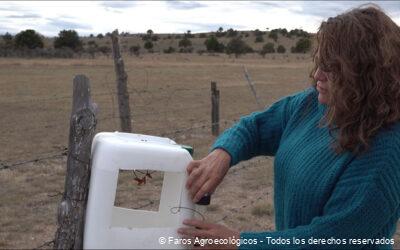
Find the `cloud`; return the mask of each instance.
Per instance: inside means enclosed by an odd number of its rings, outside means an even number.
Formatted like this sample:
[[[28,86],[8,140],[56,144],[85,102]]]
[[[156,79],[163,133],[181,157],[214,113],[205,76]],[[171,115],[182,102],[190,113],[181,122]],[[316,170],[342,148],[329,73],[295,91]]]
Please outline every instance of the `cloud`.
[[[305,1],[301,2],[298,2],[298,9],[294,8],[288,8],[293,13],[304,15],[308,15],[317,17],[325,19],[325,18],[332,17],[345,12],[351,9],[361,6],[361,5],[371,3],[367,1],[344,1],[338,2],[316,1]],[[380,2],[373,2],[374,3],[381,7],[385,12],[390,13],[399,13],[400,9],[400,4],[397,2],[384,1]]]
[[[9,15],[5,17],[8,18],[23,19],[32,19],[41,18],[41,16],[36,14],[24,14],[22,15]]]
[[[122,9],[123,10],[127,8],[130,8],[136,5],[136,2],[130,1],[103,1],[102,3],[101,1],[101,6],[105,7],[106,10],[109,11],[113,12],[122,13]]]
[[[20,31],[16,29],[11,27],[7,26],[0,25],[0,35],[3,34],[5,34],[7,32],[13,34],[19,33],[17,32]]]
[[[182,32],[187,32],[185,31],[190,30],[193,32],[205,32],[216,31],[219,27],[223,27],[225,30],[230,28],[235,29],[243,29],[247,27],[240,25],[229,24],[223,23],[205,23],[185,22],[169,22],[172,24],[181,26],[180,30],[182,30]]]
[[[48,23],[49,26],[52,26],[59,29],[59,30],[70,29],[74,29],[89,30],[93,28],[91,26],[86,24],[82,24],[75,22],[64,20],[62,20],[58,18],[49,18],[46,20],[50,21]]]
[[[205,4],[193,1],[177,1],[173,0],[171,1],[167,1],[165,2],[169,8],[183,10],[187,10],[201,8],[206,7],[206,5]]]

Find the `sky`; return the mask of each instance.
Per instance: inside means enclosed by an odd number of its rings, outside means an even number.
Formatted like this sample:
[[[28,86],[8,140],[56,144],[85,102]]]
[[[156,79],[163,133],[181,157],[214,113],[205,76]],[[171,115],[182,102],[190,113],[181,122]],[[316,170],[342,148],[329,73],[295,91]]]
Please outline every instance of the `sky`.
[[[400,1],[266,1],[0,1],[0,34],[8,33],[15,34],[26,29],[33,29],[45,36],[57,36],[60,31],[66,29],[74,29],[81,35],[86,36],[90,34],[107,33],[117,29],[121,32],[138,33],[144,33],[150,28],[156,33],[182,33],[189,30],[193,33],[216,31],[220,26],[225,30],[231,28],[238,30],[251,30],[258,29],[264,31],[268,29],[281,28],[291,29],[298,28],[314,33],[318,30],[320,23],[328,18],[365,3],[376,3],[400,26]]]

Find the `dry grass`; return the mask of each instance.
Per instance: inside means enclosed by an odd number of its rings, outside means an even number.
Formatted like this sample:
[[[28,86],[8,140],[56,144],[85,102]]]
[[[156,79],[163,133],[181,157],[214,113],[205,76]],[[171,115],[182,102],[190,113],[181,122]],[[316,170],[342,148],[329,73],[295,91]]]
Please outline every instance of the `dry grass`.
[[[214,138],[210,134],[210,81],[217,81],[221,97],[221,119],[228,121],[221,126],[223,130],[242,115],[257,110],[256,103],[244,79],[242,65],[246,66],[254,82],[263,105],[269,105],[283,96],[305,88],[307,84],[310,59],[305,57],[275,55],[275,60],[270,55],[263,59],[256,55],[248,55],[237,59],[226,56],[170,55],[150,54],[140,58],[126,56],[125,62],[131,96],[134,132],[168,136],[179,143],[191,145],[195,148],[194,158],[198,159],[206,155]],[[97,131],[118,131],[118,120],[110,117],[117,114],[115,92],[114,70],[111,58],[99,58],[94,60],[0,59],[0,80],[1,96],[0,119],[1,125],[0,162],[11,163],[33,158],[49,152],[60,152],[67,144],[71,97],[72,78],[77,74],[86,74],[91,80],[93,99],[100,107]],[[0,171],[0,248],[35,248],[54,237],[57,207],[63,190],[66,163],[64,158],[31,163]],[[274,230],[272,210],[273,159],[259,157],[240,164],[231,170],[212,198],[212,204],[205,213],[206,219],[242,230]],[[135,186],[132,175],[124,172],[120,177],[119,193],[115,204],[137,207],[158,198],[162,176],[155,174],[146,186]],[[262,219],[252,214],[253,206],[262,206],[256,214],[262,214]],[[197,126],[197,129],[176,133],[170,131]],[[153,203],[145,209],[156,209],[158,203]],[[397,232],[396,239],[400,243],[400,236]]]

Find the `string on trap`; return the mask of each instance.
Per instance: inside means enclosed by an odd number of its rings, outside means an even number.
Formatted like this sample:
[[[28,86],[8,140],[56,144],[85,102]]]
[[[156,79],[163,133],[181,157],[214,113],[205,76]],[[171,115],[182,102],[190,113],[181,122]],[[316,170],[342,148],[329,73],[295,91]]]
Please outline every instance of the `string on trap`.
[[[188,207],[178,206],[176,207],[172,207],[171,206],[170,211],[172,214],[176,214],[179,213],[181,209],[186,209],[192,211],[197,214],[202,218],[202,221],[205,221],[205,216],[200,212],[194,209]]]

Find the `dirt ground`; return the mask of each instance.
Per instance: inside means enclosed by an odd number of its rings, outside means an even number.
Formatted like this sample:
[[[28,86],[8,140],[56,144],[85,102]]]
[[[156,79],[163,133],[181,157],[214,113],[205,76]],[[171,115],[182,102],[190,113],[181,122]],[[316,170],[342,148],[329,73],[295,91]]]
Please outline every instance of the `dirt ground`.
[[[99,107],[97,131],[117,131],[119,127],[114,70],[112,59],[103,57],[94,59],[0,59],[0,149],[0,160],[1,166],[23,163],[0,171],[0,248],[46,248],[52,246],[44,244],[53,239],[56,228],[56,214],[63,190],[66,162],[65,156],[38,161],[34,160],[60,154],[67,146],[73,77],[78,74],[86,74],[91,82],[93,100]],[[164,54],[149,54],[141,57],[131,57],[125,54],[125,64],[127,73],[134,132],[168,137],[179,143],[193,146],[195,151],[194,158],[199,159],[205,156],[215,138],[211,135],[210,81],[217,81],[221,98],[220,108],[221,130],[227,128],[243,115],[259,109],[243,74],[243,65],[247,68],[264,108],[284,96],[306,88],[309,81],[308,73],[311,68],[311,58],[307,55],[267,55],[265,59],[257,55],[247,55],[237,59],[226,55]],[[273,158],[259,157],[233,167],[212,198],[212,203],[204,214],[207,220],[222,223],[241,230],[274,230],[273,191]],[[163,176],[155,173],[145,186],[136,186],[131,173],[122,173],[115,205],[155,210]],[[396,247],[400,248],[400,231],[395,234]]]

